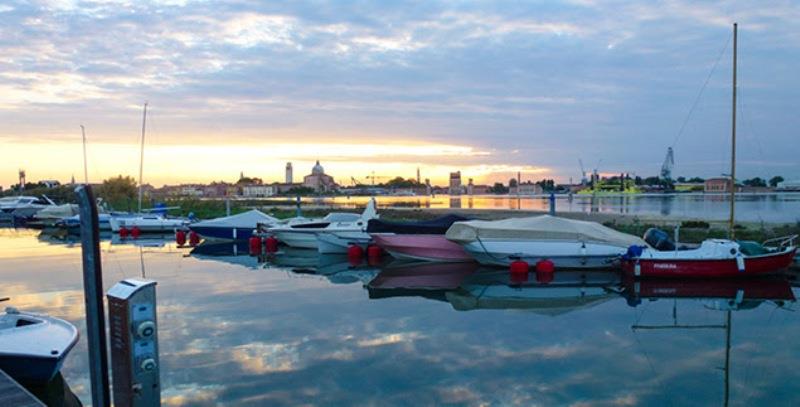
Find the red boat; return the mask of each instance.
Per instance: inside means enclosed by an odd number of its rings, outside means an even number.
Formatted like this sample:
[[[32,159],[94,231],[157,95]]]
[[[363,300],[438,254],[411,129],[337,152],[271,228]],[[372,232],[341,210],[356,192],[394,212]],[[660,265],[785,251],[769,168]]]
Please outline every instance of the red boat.
[[[628,275],[636,277],[690,278],[746,277],[779,273],[790,266],[796,254],[795,235],[766,241],[762,244],[721,239],[709,239],[701,243],[699,247],[691,249],[679,248],[672,245],[670,250],[658,250],[655,246],[663,249],[663,245],[652,245],[646,248],[631,247],[622,262],[623,271]]]

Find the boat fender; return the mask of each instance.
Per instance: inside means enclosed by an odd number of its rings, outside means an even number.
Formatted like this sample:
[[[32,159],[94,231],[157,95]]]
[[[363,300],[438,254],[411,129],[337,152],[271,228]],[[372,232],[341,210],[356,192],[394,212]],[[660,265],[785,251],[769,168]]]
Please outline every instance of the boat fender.
[[[278,239],[273,236],[268,236],[265,240],[265,248],[267,253],[274,253],[278,251],[278,247],[279,243]]]
[[[382,248],[376,245],[369,245],[367,249],[367,256],[370,258],[380,258],[382,254]]]
[[[555,265],[551,260],[547,259],[542,259],[536,263],[535,267],[536,273],[542,273],[553,274],[555,269]]]
[[[190,231],[189,234],[189,242],[190,246],[196,246],[198,245],[200,241],[200,237],[198,233],[194,231]]]
[[[186,232],[182,230],[177,230],[175,234],[176,243],[180,246],[182,246],[186,244]]]
[[[134,226],[131,230],[130,233],[131,237],[135,239],[137,239],[140,237],[141,233],[141,231],[139,227],[138,226]]]
[[[349,259],[361,259],[363,256],[363,250],[360,245],[353,244],[349,246],[347,251],[347,255]]]
[[[250,255],[254,255],[253,256],[261,254],[261,239],[257,236],[251,236],[249,239],[249,249]]]
[[[120,238],[127,238],[129,234],[129,230],[124,226],[120,228],[118,233],[119,233]]]
[[[745,263],[744,256],[743,256],[740,251],[736,256],[736,261],[739,273],[740,272],[745,272]]]
[[[510,269],[509,269],[511,274],[521,274],[528,273],[529,269],[529,264],[526,262],[522,260],[515,260],[510,263]]]

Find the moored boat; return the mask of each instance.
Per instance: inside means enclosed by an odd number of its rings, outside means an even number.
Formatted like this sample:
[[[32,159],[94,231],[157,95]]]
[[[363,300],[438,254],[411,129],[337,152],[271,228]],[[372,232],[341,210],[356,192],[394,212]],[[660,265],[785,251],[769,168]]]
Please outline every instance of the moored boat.
[[[281,242],[291,247],[313,249],[318,249],[319,245],[317,234],[327,231],[326,229],[338,231],[363,230],[366,226],[367,221],[377,217],[375,200],[371,199],[364,211],[361,215],[348,213],[332,213],[321,219],[310,220],[309,222],[295,222],[295,223],[268,229],[268,233],[273,235]]]
[[[268,227],[276,225],[280,222],[279,219],[275,218],[257,210],[251,210],[244,213],[197,222],[189,225],[190,230],[197,232],[202,237],[206,239],[219,240],[248,240],[257,226],[264,225]]]
[[[619,264],[619,259],[631,245],[647,246],[645,242],[639,237],[619,232],[595,222],[583,221],[545,215],[532,217],[507,219],[495,221],[478,221],[456,222],[446,233],[447,239],[461,245],[465,251],[482,265],[507,266],[513,261],[519,259],[527,262],[532,265],[541,260],[550,260],[558,268],[583,269],[600,269],[613,267]]]
[[[65,359],[78,340],[78,331],[75,326],[63,320],[48,316],[18,311],[14,308],[8,307],[6,312],[0,315],[0,368],[17,381],[47,382],[54,377],[59,370]]]
[[[790,266],[796,253],[794,242],[796,235],[771,240],[760,244],[748,241],[735,241],[724,239],[707,239],[696,248],[681,248],[663,237],[657,242],[652,239],[654,232],[650,229],[645,236],[653,245],[645,248],[631,247],[622,262],[622,268],[625,273],[634,277],[693,278],[744,277],[778,273]]]
[[[189,224],[189,220],[180,218],[169,218],[156,214],[145,214],[141,215],[128,217],[110,217],[109,224],[112,232],[118,232],[123,228],[132,229],[137,228],[144,233],[151,233],[168,232],[187,227]]]
[[[453,223],[470,219],[457,215],[452,214],[426,221],[416,222],[388,222],[380,220],[370,220],[367,229],[375,244],[382,248],[395,258],[409,260],[437,261],[454,262],[473,261],[472,257],[458,244],[447,240],[445,234]]]
[[[30,196],[10,196],[6,197],[0,198],[0,220],[30,219],[39,211],[49,206],[49,204],[36,197]]]

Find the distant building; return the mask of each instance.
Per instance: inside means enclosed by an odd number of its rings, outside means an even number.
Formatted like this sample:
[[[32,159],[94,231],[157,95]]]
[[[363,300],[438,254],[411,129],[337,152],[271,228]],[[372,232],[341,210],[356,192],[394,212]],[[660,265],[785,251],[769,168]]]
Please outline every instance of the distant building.
[[[204,195],[204,187],[201,185],[180,185],[180,196],[203,197]]]
[[[42,180],[38,183],[48,188],[53,188],[57,187],[61,185],[59,181],[55,180]]]
[[[285,172],[285,184],[292,184],[293,182],[293,172],[292,165],[291,161],[286,163]]]
[[[779,191],[800,191],[800,180],[795,180],[791,181],[784,181],[777,184],[777,186],[776,190]]]
[[[721,193],[730,192],[732,183],[731,179],[727,177],[718,177],[716,178],[710,178],[705,180],[704,185],[704,193]]]
[[[541,186],[530,181],[526,181],[518,184],[509,188],[509,193],[519,195],[536,195],[543,194],[543,189]]]
[[[242,186],[242,196],[249,198],[263,197],[267,197],[275,195],[276,190],[274,186],[270,185],[256,184],[251,185],[246,185]]]
[[[312,169],[312,174],[304,176],[303,186],[314,189],[314,191],[318,193],[334,191],[338,188],[338,185],[332,177],[324,173],[324,169],[320,164],[319,160],[317,160],[315,165]]]
[[[449,186],[448,193],[451,195],[458,195],[462,194],[461,175],[460,171],[450,173]]]

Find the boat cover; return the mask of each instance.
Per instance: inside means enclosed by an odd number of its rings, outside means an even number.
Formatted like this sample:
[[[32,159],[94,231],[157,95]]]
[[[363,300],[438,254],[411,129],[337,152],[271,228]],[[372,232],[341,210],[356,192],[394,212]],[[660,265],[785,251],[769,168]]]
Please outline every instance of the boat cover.
[[[257,210],[252,210],[235,215],[196,222],[191,226],[198,227],[209,227],[232,228],[255,228],[258,223],[273,224],[280,221],[278,219]]]
[[[430,220],[414,222],[394,222],[384,221],[377,219],[371,219],[368,224],[367,233],[384,233],[407,234],[435,234],[444,235],[454,222],[466,221],[470,219],[454,214],[449,214],[444,216]]]
[[[641,238],[631,235],[619,232],[595,222],[574,220],[546,215],[523,218],[513,218],[495,221],[483,221],[477,220],[454,223],[445,235],[447,239],[462,244],[474,242],[480,239],[502,239],[518,241],[523,240],[550,240],[591,242],[623,247],[634,245],[648,246]]]

